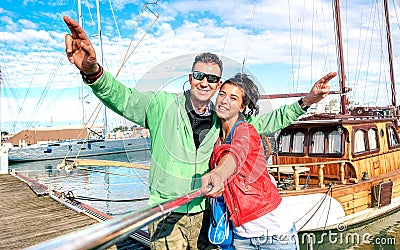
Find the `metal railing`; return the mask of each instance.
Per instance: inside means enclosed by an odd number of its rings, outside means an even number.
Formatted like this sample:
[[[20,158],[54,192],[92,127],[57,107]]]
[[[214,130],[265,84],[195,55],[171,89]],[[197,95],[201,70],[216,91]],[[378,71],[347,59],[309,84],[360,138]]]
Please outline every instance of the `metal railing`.
[[[128,237],[132,233],[183,205],[198,197],[202,196],[211,190],[211,185],[210,189],[204,192],[199,189],[195,190],[172,201],[166,202],[162,204],[129,213],[115,218],[102,223],[93,225],[72,233],[54,239],[28,248],[30,250],[49,249],[53,250],[60,249],[64,250],[89,249],[106,249],[124,239]]]

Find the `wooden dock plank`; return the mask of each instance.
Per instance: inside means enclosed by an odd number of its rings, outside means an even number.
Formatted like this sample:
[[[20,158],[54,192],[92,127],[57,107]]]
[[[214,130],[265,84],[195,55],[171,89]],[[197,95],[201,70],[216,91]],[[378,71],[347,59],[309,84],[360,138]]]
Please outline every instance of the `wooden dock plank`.
[[[0,249],[19,249],[28,247],[83,228],[98,222],[84,214],[80,214],[60,204],[52,199],[48,196],[36,196],[32,191],[27,184],[11,175],[6,174],[0,176]]]

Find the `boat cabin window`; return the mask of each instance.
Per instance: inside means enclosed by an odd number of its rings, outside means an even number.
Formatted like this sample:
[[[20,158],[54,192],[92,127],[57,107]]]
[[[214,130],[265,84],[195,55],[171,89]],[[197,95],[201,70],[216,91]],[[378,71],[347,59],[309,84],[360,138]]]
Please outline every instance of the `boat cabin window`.
[[[328,154],[341,154],[342,144],[342,137],[340,132],[336,130],[332,131],[333,132],[328,133]]]
[[[305,136],[304,133],[300,132],[298,132],[294,134],[293,139],[293,147],[292,152],[295,153],[303,153],[304,151],[304,140]]]
[[[314,129],[310,131],[311,136],[311,140],[309,148],[310,155],[321,156],[331,155],[336,157],[342,155],[343,141],[343,129],[340,127],[332,127],[330,128],[320,128]]]
[[[288,153],[290,152],[290,136],[292,136],[288,133],[284,133],[280,135],[279,146],[279,152],[283,152]]]
[[[334,157],[340,157],[343,153],[343,144],[344,140],[343,129],[341,126],[331,127],[315,128],[310,130],[310,132],[305,129],[286,129],[282,130],[278,138],[278,154],[283,155],[299,155],[303,156],[307,154],[307,153],[311,156],[318,156],[325,157],[329,156]]]
[[[360,127],[354,127],[353,134],[354,138],[353,145],[353,155],[357,156],[362,155],[373,152],[377,152],[379,150],[378,137],[378,131],[377,127],[370,127],[362,126]]]
[[[398,147],[400,147],[399,138],[399,136],[397,132],[396,131],[395,127],[391,124],[390,123],[387,127],[387,131],[388,137],[389,147],[390,149]]]
[[[279,136],[278,141],[278,151],[279,153],[288,154],[295,154],[304,155],[304,151],[305,131],[301,131],[295,130],[296,131],[289,130],[287,131],[282,131]]]
[[[367,139],[366,134],[364,130],[359,130],[355,132],[354,149],[354,153],[358,153],[366,151],[367,145],[366,147]]]
[[[325,150],[325,136],[323,132],[321,131],[317,131],[312,135],[311,152],[313,154],[323,154]]]
[[[373,128],[370,128],[368,131],[368,135],[369,149],[372,150],[378,149],[377,143],[378,139],[377,134],[377,130]]]

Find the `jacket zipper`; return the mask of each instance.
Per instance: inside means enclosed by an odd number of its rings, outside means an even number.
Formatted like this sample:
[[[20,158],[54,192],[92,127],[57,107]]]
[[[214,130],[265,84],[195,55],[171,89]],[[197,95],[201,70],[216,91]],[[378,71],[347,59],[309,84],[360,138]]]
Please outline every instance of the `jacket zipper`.
[[[229,184],[227,184],[228,190],[229,188],[228,194],[229,192],[230,199],[232,203],[233,204],[234,204],[233,208],[232,209],[232,215],[235,216],[239,226],[241,224],[240,221],[238,214],[238,207],[239,207],[237,202],[235,200],[232,195],[231,188]]]
[[[191,190],[192,189],[193,191],[196,185],[197,173],[197,157],[198,149],[195,150],[195,155],[194,170],[194,176],[195,176],[192,186]],[[191,202],[191,201],[187,203],[187,208],[186,213],[189,214],[189,206]]]

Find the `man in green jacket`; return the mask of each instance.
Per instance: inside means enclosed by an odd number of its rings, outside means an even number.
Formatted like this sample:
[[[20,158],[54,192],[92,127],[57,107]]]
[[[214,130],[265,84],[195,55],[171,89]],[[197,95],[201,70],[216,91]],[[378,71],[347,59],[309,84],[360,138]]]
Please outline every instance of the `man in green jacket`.
[[[222,83],[221,78],[223,67],[222,62],[217,55],[210,53],[202,53],[195,58],[189,78],[191,89],[180,95],[163,92],[140,92],[134,88],[129,88],[116,80],[97,63],[95,50],[79,23],[65,16],[64,20],[71,32],[65,36],[66,53],[68,58],[80,71],[85,82],[89,85],[96,96],[110,109],[131,121],[149,129],[151,141],[151,158],[149,178],[150,197],[149,201],[150,205],[159,204],[174,199],[201,187],[201,176],[208,171],[208,164],[220,127],[220,123],[213,110],[213,105],[210,100]],[[149,225],[152,249],[215,249],[207,240],[207,233],[209,222],[209,214],[207,214],[205,198],[201,197],[193,200],[187,204],[180,207],[165,218],[160,219]],[[260,134],[274,132],[289,125],[305,112],[308,106],[319,101],[328,94],[330,88],[328,83],[337,73],[329,73],[316,82],[309,94],[293,104],[283,106],[268,114],[258,116],[246,121],[252,124]]]

